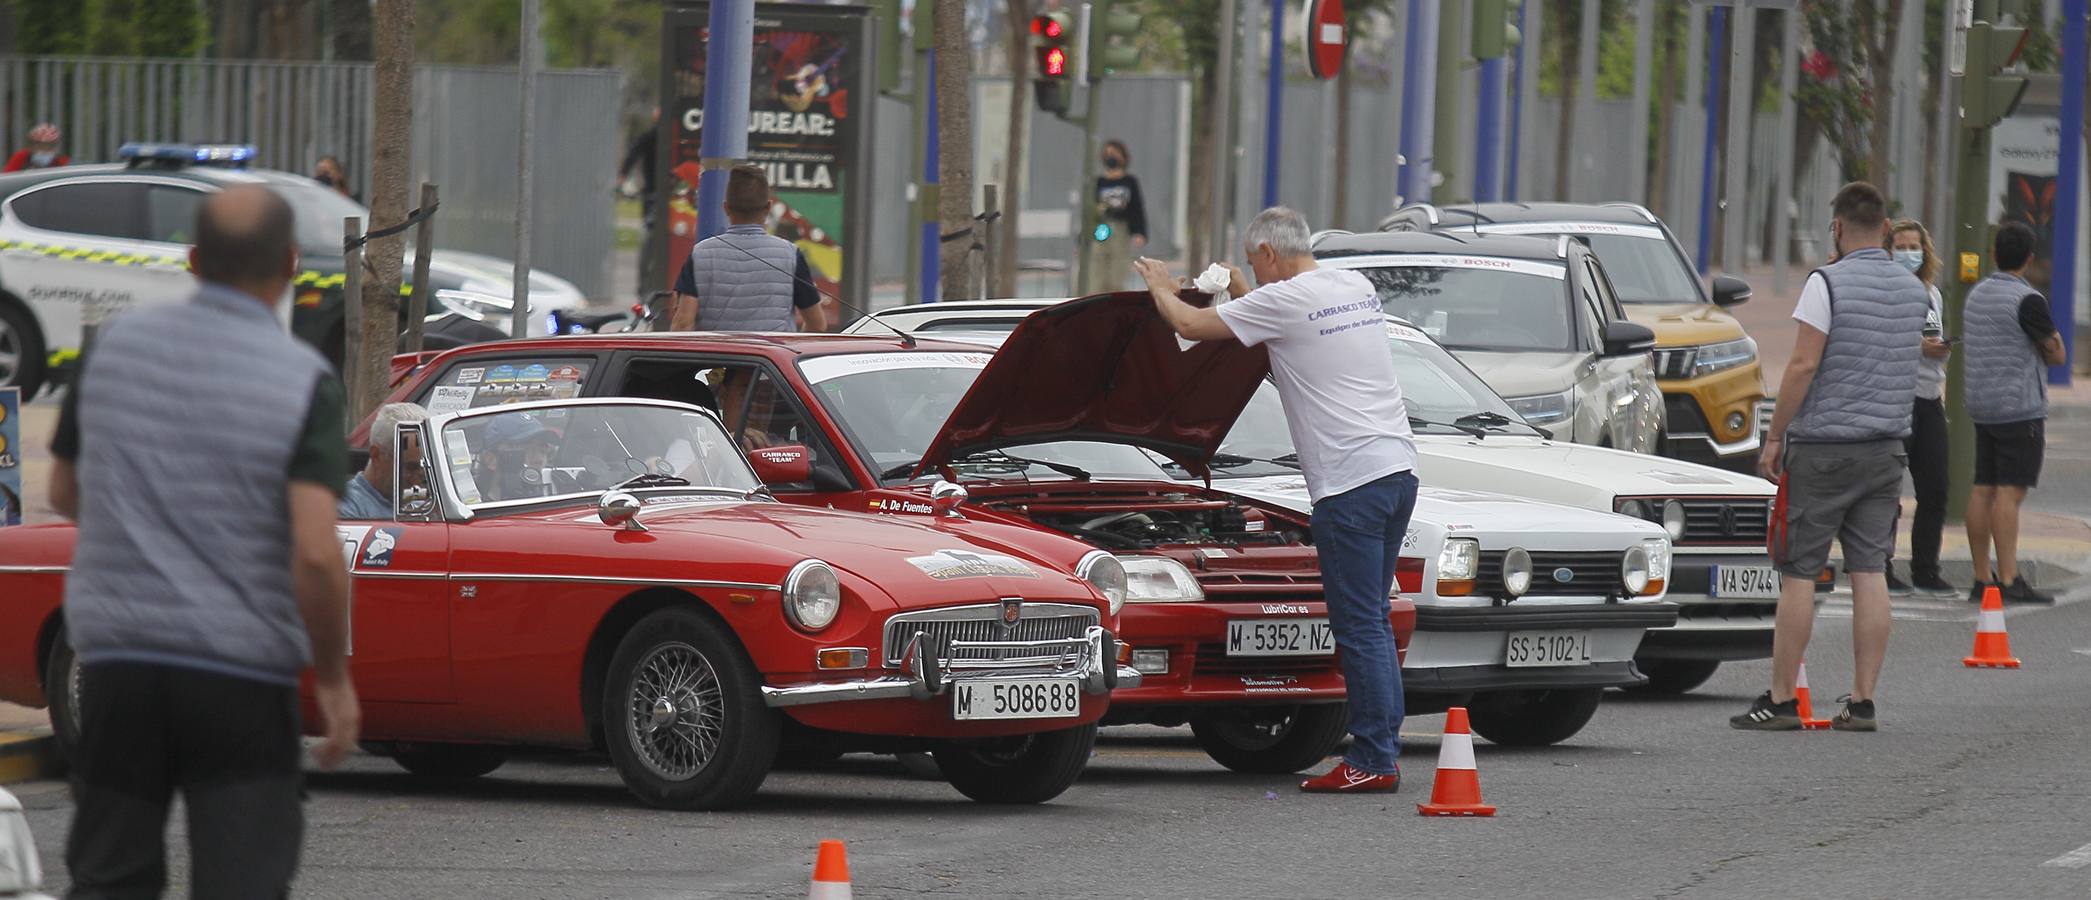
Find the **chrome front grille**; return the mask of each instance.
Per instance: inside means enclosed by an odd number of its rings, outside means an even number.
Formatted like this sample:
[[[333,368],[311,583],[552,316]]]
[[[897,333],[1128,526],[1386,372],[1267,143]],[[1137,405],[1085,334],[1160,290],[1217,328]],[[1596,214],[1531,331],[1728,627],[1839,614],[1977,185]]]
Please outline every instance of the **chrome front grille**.
[[[1570,552],[1566,551],[1531,551],[1532,575],[1530,586],[1523,596],[1611,596],[1625,593],[1621,568],[1623,551]],[[1506,594],[1502,578],[1504,551],[1492,550],[1482,552],[1475,593],[1491,596]]]
[[[954,641],[981,642],[1015,642],[1081,639],[1088,628],[1099,624],[1101,618],[1094,608],[1072,604],[1050,603],[1023,603],[1017,621],[1005,625],[1003,603],[915,611],[892,616],[885,627],[883,659],[887,666],[900,665],[912,635],[921,632],[932,646]],[[1058,651],[1043,654],[1030,648],[968,649],[953,654],[956,659],[983,661],[1051,660],[1061,655]]]
[[[1680,544],[1760,545],[1766,540],[1770,514],[1770,501],[1756,498],[1740,499],[1682,499],[1686,515],[1686,526]]]

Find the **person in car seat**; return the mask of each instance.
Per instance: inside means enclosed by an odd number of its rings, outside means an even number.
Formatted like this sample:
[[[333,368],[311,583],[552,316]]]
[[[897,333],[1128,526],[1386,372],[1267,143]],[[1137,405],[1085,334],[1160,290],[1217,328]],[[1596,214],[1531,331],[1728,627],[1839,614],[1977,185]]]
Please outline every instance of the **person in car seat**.
[[[483,448],[478,457],[474,478],[487,500],[498,501],[543,496],[551,492],[543,473],[550,464],[560,435],[531,414],[518,412],[495,417],[482,432]]]

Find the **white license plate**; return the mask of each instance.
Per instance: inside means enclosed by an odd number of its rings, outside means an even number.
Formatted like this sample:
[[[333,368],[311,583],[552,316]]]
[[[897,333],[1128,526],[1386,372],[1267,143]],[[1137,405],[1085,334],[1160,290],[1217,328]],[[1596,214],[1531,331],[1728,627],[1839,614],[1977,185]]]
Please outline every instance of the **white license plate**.
[[[1081,694],[1079,680],[1072,678],[1039,678],[980,682],[959,681],[954,684],[953,718],[960,720],[1035,719],[1078,717],[1081,712]]]
[[[1547,630],[1510,632],[1506,642],[1506,666],[1511,667],[1538,667],[1584,665],[1592,662],[1590,648],[1591,634],[1590,630]]]
[[[1727,599],[1775,599],[1779,598],[1781,577],[1775,568],[1767,566],[1714,566],[1710,574],[1711,595],[1716,598]]]
[[[1332,631],[1327,618],[1299,618],[1295,619],[1265,619],[1235,620],[1228,622],[1227,656],[1316,656],[1333,655],[1335,647]]]

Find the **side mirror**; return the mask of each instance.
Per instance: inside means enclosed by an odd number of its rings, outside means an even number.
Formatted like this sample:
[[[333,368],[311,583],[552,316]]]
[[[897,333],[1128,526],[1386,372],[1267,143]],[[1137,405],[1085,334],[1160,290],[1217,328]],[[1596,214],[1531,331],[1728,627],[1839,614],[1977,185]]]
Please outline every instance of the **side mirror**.
[[[801,445],[784,445],[753,450],[748,454],[758,479],[767,485],[788,484],[805,482],[811,477],[812,463],[810,450]]]
[[[1751,300],[1752,295],[1751,287],[1744,280],[1729,275],[1717,275],[1712,282],[1712,299],[1715,305],[1725,308],[1735,306]]]
[[[1650,328],[1636,323],[1624,321],[1615,321],[1604,325],[1602,355],[1609,357],[1627,356],[1651,352],[1656,344],[1654,332]]]
[[[395,519],[402,521],[431,521],[435,514],[436,506],[432,490],[432,470],[425,448],[423,426],[416,424],[402,425],[395,430],[392,452],[392,478]]]
[[[935,515],[950,517],[959,517],[958,509],[970,495],[962,485],[949,481],[940,479],[933,484],[930,494]]]
[[[605,525],[624,530],[644,532],[648,530],[637,520],[643,505],[635,495],[624,491],[610,491],[605,493],[598,499],[597,510],[599,518]]]

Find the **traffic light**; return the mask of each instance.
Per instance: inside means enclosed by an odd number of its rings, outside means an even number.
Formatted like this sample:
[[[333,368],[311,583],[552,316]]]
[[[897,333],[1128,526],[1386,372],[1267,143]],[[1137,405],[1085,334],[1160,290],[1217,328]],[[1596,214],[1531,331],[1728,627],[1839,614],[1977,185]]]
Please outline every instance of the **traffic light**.
[[[2015,64],[2025,43],[2027,29],[1992,25],[1987,22],[1975,22],[1966,31],[1965,65],[1962,81],[1961,107],[1963,127],[1974,129],[1990,128],[2012,113],[2027,90],[2029,79],[2025,74],[2003,74],[2003,70]]]
[[[1475,59],[1489,59],[1506,56],[1510,47],[1516,45],[1521,38],[1515,23],[1518,3],[1511,0],[1474,0],[1470,41],[1471,56]],[[1502,23],[1500,28],[1492,27],[1492,23]]]
[[[1069,101],[1069,83],[1073,65],[1069,45],[1073,31],[1070,17],[1064,11],[1033,16],[1030,25],[1036,56],[1036,71],[1033,83],[1038,105],[1044,111],[1058,115],[1066,112]]]
[[[1087,75],[1090,80],[1099,80],[1121,68],[1130,68],[1140,61],[1140,51],[1133,43],[1142,25],[1141,17],[1127,0],[1093,0],[1091,25],[1087,53]]]

